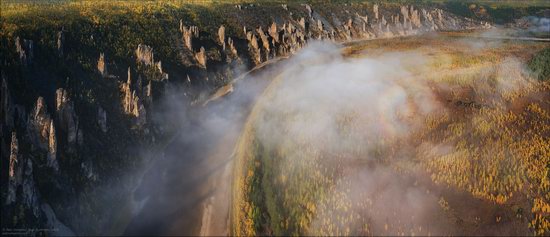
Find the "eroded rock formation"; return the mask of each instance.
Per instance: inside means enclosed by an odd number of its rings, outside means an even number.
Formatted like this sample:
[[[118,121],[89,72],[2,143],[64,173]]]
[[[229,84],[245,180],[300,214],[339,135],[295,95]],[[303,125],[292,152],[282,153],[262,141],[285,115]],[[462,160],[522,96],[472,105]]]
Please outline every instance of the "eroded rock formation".
[[[146,110],[137,92],[133,87],[131,77],[131,72],[129,67],[128,69],[128,77],[127,82],[122,84],[121,90],[123,97],[122,103],[124,113],[133,116],[134,120],[134,124],[138,127],[142,127],[146,122]]]
[[[238,58],[238,52],[231,37],[228,37],[227,43],[229,47],[229,49],[233,57],[234,58]]]
[[[79,137],[83,136],[78,134],[82,132],[79,128],[79,121],[75,111],[74,104],[70,99],[67,91],[63,88],[59,88],[56,92],[56,117],[60,126],[61,131],[66,134],[67,143],[70,151],[75,151],[75,146]]]
[[[47,111],[45,101],[43,97],[39,97],[37,100],[36,105],[33,111],[30,116],[29,121],[28,127],[29,131],[28,132],[32,142],[36,149],[45,150],[47,151],[47,165],[55,170],[58,170],[58,166],[56,154],[57,154],[57,142],[54,123]]]
[[[104,77],[106,77],[108,75],[107,66],[105,61],[106,61],[104,53],[100,53],[100,55],[97,64],[97,68],[100,74]]]
[[[62,57],[64,53],[64,44],[65,38],[63,29],[57,33],[57,46],[58,56]]]
[[[218,40],[220,44],[223,47],[224,51],[226,47],[224,46],[226,45],[225,40],[225,28],[222,24],[218,30]]]
[[[163,72],[162,65],[161,61],[155,62],[153,48],[147,45],[143,44],[139,44],[135,52],[136,54],[137,62],[138,64],[142,64],[146,66],[154,68],[158,72],[160,73],[160,80],[164,80],[168,79],[168,74]]]
[[[182,33],[182,39],[186,48],[192,51],[193,49],[193,47],[192,42],[193,38],[198,38],[199,36],[199,31],[197,26],[190,26],[188,27],[184,25],[182,20],[180,20],[180,30]]]
[[[146,65],[151,66],[154,64],[154,57],[153,48],[147,45],[141,44],[139,44],[135,52],[136,54],[136,58],[138,63],[142,63]]]
[[[197,62],[202,68],[206,68],[207,66],[207,59],[205,49],[204,47],[201,47],[199,51],[195,53],[195,58]]]
[[[15,132],[12,132],[10,149],[9,164],[8,188],[6,200],[6,204],[9,205],[16,201],[16,194],[17,188],[22,182],[22,173],[23,163],[19,159],[18,154],[19,156],[19,143]]]
[[[20,37],[16,37],[15,42],[16,52],[18,53],[20,62],[21,64],[26,65],[31,64],[34,56],[34,50],[33,41],[31,40],[24,39],[20,39]]]
[[[0,94],[1,100],[1,109],[0,107],[2,117],[2,121],[4,125],[9,127],[13,127],[13,125],[12,110],[13,110],[11,98],[6,78],[2,76],[2,78],[0,90],[1,96]]]
[[[16,133],[12,131],[10,150],[9,162],[8,187],[6,199],[6,205],[10,205],[20,200],[22,201],[26,208],[30,209],[36,218],[40,213],[39,205],[38,201],[39,199],[33,175],[33,164],[31,160],[21,157],[19,153],[19,142]],[[22,187],[22,196],[18,197],[17,188]]]

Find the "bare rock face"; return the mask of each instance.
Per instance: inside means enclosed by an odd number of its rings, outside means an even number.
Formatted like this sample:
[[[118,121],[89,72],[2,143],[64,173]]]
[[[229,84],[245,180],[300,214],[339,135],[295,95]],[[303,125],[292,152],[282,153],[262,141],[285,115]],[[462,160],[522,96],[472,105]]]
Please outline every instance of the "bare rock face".
[[[12,132],[12,135],[10,149],[9,164],[8,193],[6,199],[6,204],[9,205],[16,201],[16,196],[17,188],[22,182],[22,177],[23,163],[19,159],[19,145],[17,137],[15,132]]]
[[[47,111],[45,102],[42,96],[37,99],[36,105],[32,113],[29,121],[31,126],[28,128],[33,129],[37,136],[38,141],[35,141],[35,144],[38,144],[40,148],[45,148],[49,137],[49,131],[50,127],[49,127],[51,119]]]
[[[195,53],[195,58],[197,62],[202,68],[206,68],[207,65],[207,61],[206,54],[204,47],[201,47],[199,51]]]
[[[254,34],[254,33],[250,31],[245,33],[248,41],[248,49],[251,57],[254,61],[255,64],[258,64],[262,63],[261,52],[261,51],[259,47],[258,40]]]
[[[420,17],[419,11],[414,9],[413,6],[410,6],[410,22],[417,28],[423,27],[422,26],[422,25]]]
[[[352,19],[348,19],[348,21],[344,24],[344,28],[345,32],[344,32],[347,39],[348,40],[352,38],[352,31],[353,25],[353,21]]]
[[[138,63],[142,63],[146,65],[151,66],[154,64],[154,59],[153,48],[147,45],[141,44],[139,44],[135,52],[136,54],[137,61]]]
[[[58,171],[57,152],[57,144],[56,133],[54,123],[52,119],[50,122],[50,126],[48,138],[48,154],[47,159],[48,157],[47,164],[48,166],[53,168],[56,171]]]
[[[155,66],[158,71],[161,75],[161,80],[167,80],[169,77],[169,75],[163,71],[162,65],[161,61],[159,61],[155,63]]]
[[[97,121],[100,128],[102,132],[106,133],[108,129],[107,128],[107,117],[106,112],[100,105],[98,108],[98,115]]]
[[[304,18],[303,17],[299,20],[299,24],[304,31],[305,31],[309,30],[306,28],[306,23]]]
[[[313,10],[311,6],[309,4],[305,4],[305,7],[309,17],[310,19],[312,16]]]
[[[1,85],[0,90],[1,106],[0,110],[2,117],[2,121],[5,126],[9,127],[13,127],[13,111],[12,102],[6,78],[2,77]]]
[[[31,140],[34,146],[39,149],[47,151],[47,165],[57,171],[58,169],[58,165],[56,157],[57,149],[57,141],[54,123],[47,111],[46,105],[43,97],[39,97],[37,101],[36,105],[29,119],[28,124],[28,133]]]
[[[277,27],[277,25],[274,21],[269,28],[268,31],[269,35],[271,36],[275,43],[279,43],[279,33]]]
[[[79,128],[79,121],[75,111],[74,104],[70,99],[67,91],[63,88],[59,88],[56,92],[56,116],[60,126],[61,131],[66,134],[68,146],[70,151],[74,151],[78,136],[81,131]]]
[[[218,40],[220,44],[223,48],[225,51],[225,28],[222,24],[218,30]]]
[[[6,198],[6,205],[9,205],[18,201],[21,200],[25,207],[29,208],[33,213],[35,217],[39,216],[40,212],[38,200],[39,199],[37,190],[34,181],[32,160],[23,158],[19,154],[19,142],[15,132],[12,132],[10,151],[9,169],[7,197]],[[22,186],[22,195],[18,200],[17,193],[17,188]]]
[[[262,45],[265,50],[267,56],[268,55],[269,55],[271,50],[270,45],[268,38],[268,37],[262,29],[262,27],[259,27],[257,30],[258,35],[259,35],[262,42]]]
[[[139,63],[152,67],[158,71],[159,73],[160,71],[161,76],[160,80],[164,80],[168,79],[168,74],[163,72],[162,65],[161,61],[157,62],[155,62],[153,48],[147,45],[141,44],[139,44],[136,50],[136,55],[137,63]]]
[[[192,26],[188,27],[184,25],[182,20],[180,20],[180,30],[182,33],[182,39],[186,48],[191,51],[193,50],[192,43],[192,39],[194,38],[198,38],[199,36],[199,30],[197,26]]]
[[[231,37],[228,37],[227,44],[228,42],[229,49],[232,54],[232,56],[238,58],[238,53],[233,41]]]
[[[63,30],[62,30],[57,33],[57,46],[58,56],[62,57],[63,56],[63,52],[64,42],[65,38]]]
[[[375,19],[378,20],[379,18],[379,8],[378,4],[374,4],[373,9],[373,11],[375,15]]]
[[[100,74],[104,77],[106,77],[108,75],[107,66],[105,61],[106,61],[104,53],[100,53],[100,55],[97,64],[97,68]]]
[[[20,63],[24,65],[27,65],[32,63],[33,55],[34,57],[33,50],[33,42],[34,41],[25,39],[21,40],[20,37],[16,37],[15,42],[16,51],[19,55]]]
[[[130,68],[128,68],[128,78],[127,82],[122,84],[121,91],[123,95],[123,102],[122,100],[123,111],[127,114],[132,116],[135,118],[134,123],[137,127],[142,127],[146,122],[146,111],[144,106],[141,100],[136,92],[136,90],[132,89],[133,85],[132,84],[131,77]]]

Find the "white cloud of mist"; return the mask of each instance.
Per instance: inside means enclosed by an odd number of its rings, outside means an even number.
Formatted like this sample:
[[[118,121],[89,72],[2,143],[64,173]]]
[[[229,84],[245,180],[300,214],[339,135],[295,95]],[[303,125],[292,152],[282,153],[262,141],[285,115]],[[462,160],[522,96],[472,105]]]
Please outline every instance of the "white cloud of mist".
[[[375,234],[398,234],[397,221],[403,226],[424,226],[424,231],[415,230],[417,234],[440,233],[437,227],[425,228],[431,223],[441,223],[434,214],[438,208],[437,197],[426,193],[426,190],[413,185],[390,168],[380,164],[373,166],[354,166],[355,162],[368,162],[377,158],[376,150],[393,140],[409,136],[418,126],[419,119],[433,111],[442,109],[426,81],[416,74],[426,68],[428,60],[421,53],[409,52],[397,52],[385,54],[372,58],[344,58],[337,46],[325,43],[314,43],[288,62],[284,71],[274,86],[270,87],[262,103],[261,115],[255,125],[257,139],[267,147],[276,147],[282,150],[301,149],[308,151],[289,152],[287,157],[282,157],[285,167],[300,167],[306,169],[318,169],[324,165],[307,167],[310,157],[320,153],[321,158],[313,163],[336,164],[342,168],[337,176],[331,177],[325,174],[337,184],[329,192],[328,203],[317,203],[318,207],[326,204],[331,211],[319,211],[312,223],[313,229],[323,229],[328,218],[343,231],[347,228],[357,229],[367,218],[370,225],[368,229]],[[338,202],[349,202],[355,212],[350,211],[338,214]],[[337,217],[348,217],[351,213],[362,216],[342,224]],[[290,172],[304,172],[303,169],[280,171],[285,176],[297,175]],[[367,198],[371,201],[368,205],[359,207],[366,202]],[[405,234],[410,234],[409,230],[403,230]],[[391,227],[384,229],[387,222]],[[301,148],[296,143],[304,143]],[[320,233],[312,229],[312,233]]]
[[[531,32],[542,33],[546,33],[547,36],[550,36],[550,18],[544,17],[529,16],[522,19],[528,21],[528,30]]]
[[[340,55],[340,50],[333,45],[320,43],[311,45],[290,62],[282,75],[282,80],[273,93],[273,99],[268,99],[265,108],[268,114],[280,115],[285,114],[295,115],[297,118],[286,124],[291,128],[280,136],[299,136],[307,133],[312,138],[318,137],[322,134],[327,137],[338,138],[339,130],[337,123],[339,116],[352,116],[355,120],[363,122],[358,123],[359,129],[375,136],[386,136],[390,137],[406,134],[412,124],[408,124],[404,119],[416,113],[426,114],[438,106],[424,80],[418,80],[408,68],[424,67],[426,60],[421,54],[409,53],[395,53],[385,54],[375,58],[351,59],[345,59]],[[265,135],[265,140],[269,142],[272,131],[277,130],[270,126],[273,120],[269,117],[265,117],[260,123],[260,135]]]
[[[165,151],[165,157],[152,168],[152,172],[172,175],[168,177],[153,177],[149,183],[142,184],[143,192],[154,196],[142,214],[145,221],[152,219],[164,220],[171,218],[184,220],[168,224],[171,228],[178,227],[168,234],[187,233],[185,229],[197,225],[191,216],[200,215],[201,205],[197,205],[217,192],[231,185],[229,177],[219,175],[227,163],[232,149],[224,149],[223,146],[233,148],[252,107],[259,95],[270,82],[268,90],[259,101],[260,114],[254,122],[257,139],[265,146],[285,149],[284,167],[318,168],[300,160],[307,154],[321,159],[312,161],[334,165],[338,175],[327,177],[335,183],[323,201],[333,212],[319,212],[313,218],[312,228],[322,229],[327,218],[336,224],[337,218],[351,214],[337,211],[337,201],[348,203],[360,217],[338,225],[343,231],[347,228],[357,229],[368,221],[370,234],[450,234],[455,233],[442,215],[436,194],[428,192],[426,187],[415,182],[417,177],[404,175],[385,165],[365,165],[381,156],[379,151],[394,140],[408,138],[420,127],[425,116],[434,112],[445,112],[445,108],[436,98],[430,84],[420,75],[430,68],[430,60],[420,52],[394,52],[366,58],[344,58],[338,45],[315,41],[290,59],[259,75],[252,75],[236,84],[234,93],[212,102],[207,107],[191,108],[178,89],[167,92],[156,118],[157,123],[168,124],[170,128],[181,127],[181,133]],[[495,85],[498,90],[512,91],[523,85],[514,75],[521,63],[513,59],[507,59],[495,70],[500,76]],[[489,45],[480,40],[463,41],[470,46],[464,52],[494,47],[501,42],[495,41]],[[414,156],[414,148],[404,146],[394,153],[396,159],[406,160]],[[447,144],[423,144],[427,150],[446,154],[453,151]],[[226,222],[227,204],[213,212],[218,218],[214,223]],[[216,203],[229,203],[229,194],[214,194]],[[291,175],[300,169],[281,169],[282,174]],[[150,226],[138,221],[133,227],[143,225],[147,228],[167,228]],[[280,76],[271,83],[274,74]],[[223,233],[212,230],[211,234]]]

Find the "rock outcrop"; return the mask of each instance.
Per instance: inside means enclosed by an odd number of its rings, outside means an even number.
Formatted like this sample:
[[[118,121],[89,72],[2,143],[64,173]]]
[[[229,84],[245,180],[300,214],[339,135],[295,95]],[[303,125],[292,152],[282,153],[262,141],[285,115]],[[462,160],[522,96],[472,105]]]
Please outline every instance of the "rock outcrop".
[[[52,168],[56,171],[58,170],[57,153],[57,145],[56,132],[53,120],[50,120],[49,132],[48,137],[48,146],[47,161],[47,165]]]
[[[197,62],[201,67],[206,69],[207,67],[207,59],[205,49],[204,47],[201,47],[199,51],[195,53],[195,58]]]
[[[31,160],[21,157],[19,153],[19,142],[16,134],[14,131],[12,134],[10,149],[9,166],[8,187],[6,201],[6,205],[10,205],[20,200],[21,200],[25,207],[31,210],[35,217],[40,216],[39,201],[39,195],[34,181],[33,172],[33,164]],[[17,188],[22,187],[22,196],[18,197]]]
[[[104,53],[100,53],[100,55],[97,64],[97,68],[102,77],[106,77],[108,74],[107,68],[106,61]]]
[[[130,115],[134,117],[134,124],[138,127],[142,127],[146,122],[146,110],[144,105],[138,94],[134,88],[133,90],[133,86],[131,78],[131,72],[129,67],[128,70],[128,77],[127,82],[122,84],[121,91],[123,95],[122,105],[124,113]]]
[[[198,38],[199,36],[199,30],[197,26],[192,26],[188,27],[184,25],[182,20],[180,20],[180,32],[182,32],[182,39],[186,48],[192,51],[193,49],[193,47],[192,42],[193,38]]]
[[[151,66],[154,64],[154,57],[153,48],[147,45],[141,44],[139,44],[135,52],[136,54],[136,58],[138,63],[142,63],[146,65]]]
[[[225,40],[225,28],[222,24],[218,30],[218,40],[223,49],[225,50],[225,43],[226,45]]]
[[[313,9],[312,8],[309,4],[305,4],[305,7],[307,11],[309,18],[312,18]]]
[[[20,37],[16,37],[15,42],[16,52],[18,53],[20,62],[23,65],[27,65],[32,63],[34,55],[34,50],[33,41],[31,40],[24,39],[20,39]]]
[[[229,51],[230,51],[233,58],[237,58],[239,57],[238,52],[233,41],[231,37],[228,37],[227,42],[227,43],[229,47]]]
[[[57,33],[57,46],[58,56],[61,57],[63,56],[64,50],[64,44],[65,38],[63,29]]]
[[[47,111],[46,105],[42,96],[37,99],[36,105],[33,111],[30,116],[28,124],[28,133],[31,140],[36,149],[45,150],[47,151],[47,165],[57,171],[58,169],[57,156],[56,158],[57,150],[57,142],[54,123]]]
[[[250,56],[253,60],[255,64],[259,64],[262,63],[261,51],[259,47],[258,40],[255,34],[251,31],[248,31],[248,33],[245,26],[244,31],[246,32],[246,36],[248,41],[248,48],[250,55]]]
[[[13,119],[12,115],[13,111],[12,102],[6,78],[2,76],[1,86],[0,88],[1,108],[0,107],[3,125],[3,126],[12,127],[13,127]]]
[[[160,80],[164,80],[168,79],[168,74],[163,72],[162,68],[162,64],[161,61],[155,62],[153,48],[147,45],[141,44],[139,44],[135,52],[136,54],[137,63],[140,64],[154,68],[156,71],[160,73]]]
[[[16,196],[17,188],[22,182],[22,175],[23,163],[19,159],[19,143],[15,132],[12,132],[10,149],[9,162],[8,191],[6,199],[6,204],[9,205],[16,201]]]
[[[82,135],[78,134],[83,132],[79,128],[79,121],[75,111],[74,105],[73,101],[71,101],[67,91],[63,88],[59,88],[56,92],[56,116],[59,126],[61,130],[66,136],[69,151],[74,152],[76,147],[77,141]],[[81,141],[77,143],[82,143]]]

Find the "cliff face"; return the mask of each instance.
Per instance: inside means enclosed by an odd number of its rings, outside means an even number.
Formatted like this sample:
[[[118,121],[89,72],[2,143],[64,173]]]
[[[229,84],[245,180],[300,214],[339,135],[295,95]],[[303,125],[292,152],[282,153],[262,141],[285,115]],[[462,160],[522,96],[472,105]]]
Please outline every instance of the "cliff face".
[[[42,150],[47,151],[47,165],[57,171],[59,168],[56,155],[57,153],[57,144],[56,131],[53,119],[50,116],[47,110],[45,102],[43,97],[39,97],[28,121],[28,136],[31,138],[33,149],[38,150]]]
[[[0,32],[2,43],[0,64],[2,68],[1,103],[1,150],[3,183],[3,202],[2,227],[29,227],[33,223],[42,223],[46,226],[54,226],[60,221],[79,234],[102,234],[101,230],[114,227],[104,219],[123,208],[132,189],[131,185],[122,184],[118,175],[138,169],[141,162],[137,149],[142,147],[157,146],[172,128],[153,119],[159,96],[163,96],[165,88],[185,87],[186,103],[201,98],[238,76],[234,69],[251,69],[270,60],[291,55],[315,40],[342,42],[354,40],[406,36],[441,30],[459,30],[487,28],[488,24],[457,16],[433,7],[408,5],[359,3],[353,4],[303,4],[295,2],[286,4],[220,4],[208,9],[190,4],[168,9],[157,9],[142,19],[142,13],[131,12],[138,20],[127,15],[115,15],[113,19],[98,20],[103,12],[90,16],[81,15],[76,19],[59,15],[61,20],[53,22],[38,22],[31,13],[18,18],[6,18],[6,22],[16,28]],[[113,195],[106,195],[101,185],[123,186]],[[101,205],[100,200],[107,200],[110,205]],[[83,218],[73,218],[74,213],[78,213]]]
[[[345,6],[337,12],[331,12],[335,9],[316,8],[306,4],[292,8],[282,4],[281,9],[285,11],[279,15],[266,17],[273,19],[267,24],[251,24],[247,22],[242,25],[242,32],[247,43],[247,52],[238,52],[234,44],[233,38],[239,38],[241,34],[226,36],[226,28],[223,24],[218,28],[215,41],[222,47],[214,47],[224,56],[234,55],[238,58],[251,59],[252,63],[257,65],[276,57],[292,54],[312,40],[327,40],[339,42],[361,39],[385,38],[414,35],[437,30],[462,30],[488,28],[489,24],[457,16],[436,8],[418,7],[412,5],[383,7],[376,4],[371,5],[365,4]],[[211,57],[205,56],[205,50],[204,46],[192,44],[192,40],[201,34],[201,29],[195,26],[186,27],[180,20],[180,28],[183,34],[182,39],[188,50],[195,52],[196,63],[205,69],[209,61],[214,61]],[[234,11],[228,14],[229,16],[254,14],[259,6],[250,5],[245,7],[239,7]],[[225,45],[229,45],[229,49]]]

